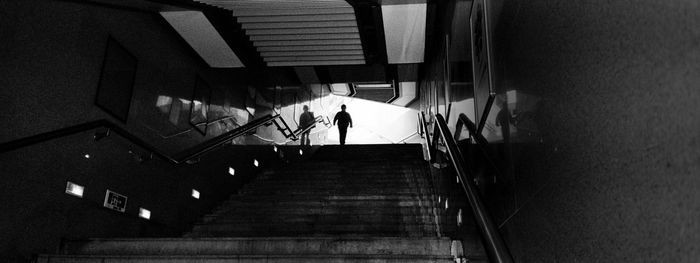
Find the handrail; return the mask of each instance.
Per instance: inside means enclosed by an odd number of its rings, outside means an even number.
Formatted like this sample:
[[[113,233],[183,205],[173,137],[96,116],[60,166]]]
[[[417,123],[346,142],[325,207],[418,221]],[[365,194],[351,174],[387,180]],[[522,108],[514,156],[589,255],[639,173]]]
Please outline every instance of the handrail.
[[[174,164],[180,164],[199,156],[217,147],[226,143],[235,138],[274,120],[281,117],[280,115],[269,115],[255,120],[226,133],[225,133],[203,143],[185,150],[172,157],[149,144],[123,128],[105,119],[98,120],[72,126],[53,131],[27,137],[0,144],[0,153],[3,153],[42,142],[67,136],[94,129],[104,127],[137,145],[138,146],[151,152],[155,155],[164,159]]]
[[[196,128],[191,128],[184,130],[165,135],[159,133],[154,129],[150,127],[143,124],[142,125],[142,126],[152,131],[156,132],[159,137],[163,139],[168,139],[188,133],[194,130]],[[230,119],[233,119],[237,116],[226,116],[204,123],[192,124],[195,126],[200,126],[205,125],[207,126]],[[237,123],[234,121],[235,124],[239,124]]]
[[[429,131],[429,129],[425,120],[425,115],[423,112],[419,112],[418,115],[419,124],[421,132],[421,135],[424,135],[424,140],[425,138],[426,145],[428,148],[427,154],[427,158],[428,160],[432,160],[433,152],[429,149],[432,149],[430,136]]]
[[[482,145],[488,144],[488,142],[483,135],[477,132],[476,124],[469,119],[464,113],[459,115],[458,120],[455,131],[454,138],[457,142],[458,141],[462,131],[465,124],[472,138],[479,144]]]
[[[434,139],[436,143],[439,135],[446,147],[446,152],[455,169],[457,175],[460,179],[460,183],[465,192],[478,226],[482,234],[485,243],[484,246],[492,262],[502,263],[513,262],[512,257],[502,238],[498,232],[497,228],[482,202],[477,189],[472,180],[468,180],[466,170],[463,162],[464,158],[457,145],[455,138],[451,135],[443,115],[437,114],[435,116]]]

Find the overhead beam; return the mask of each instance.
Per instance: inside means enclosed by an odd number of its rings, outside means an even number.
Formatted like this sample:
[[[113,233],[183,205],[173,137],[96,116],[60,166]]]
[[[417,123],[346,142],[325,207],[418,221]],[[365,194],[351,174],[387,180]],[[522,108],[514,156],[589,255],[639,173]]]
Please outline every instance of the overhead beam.
[[[252,29],[246,30],[246,33],[251,36],[256,35],[274,35],[297,34],[315,34],[338,33],[359,33],[358,27],[352,26],[350,27],[345,27],[323,28],[305,28],[283,29]]]
[[[245,66],[203,13],[199,11],[170,11],[168,12],[160,12],[160,14],[177,32],[200,56],[210,67],[219,68],[239,68]]]
[[[258,47],[271,46],[295,46],[318,45],[360,45],[361,43],[360,39],[343,39],[341,40],[299,40],[277,41],[258,41],[254,42],[254,46]]]
[[[234,16],[238,17],[257,16],[264,16],[305,15],[312,15],[321,13],[326,14],[342,14],[353,13],[353,9],[349,7],[340,7],[336,8],[325,8],[289,9],[279,9],[275,8],[263,9],[238,9],[232,10]]]
[[[250,37],[250,41],[265,41],[288,40],[313,40],[336,39],[359,39],[360,37],[358,33],[347,33],[345,34],[304,34],[282,35],[255,35]]]
[[[363,60],[365,56],[361,55],[337,55],[333,56],[309,56],[287,57],[264,57],[264,61],[268,62],[287,61],[320,61],[335,60],[339,61],[348,60]]]
[[[261,52],[261,57],[271,57],[294,56],[318,56],[341,55],[363,55],[363,51],[360,49],[355,50],[324,50],[302,51],[292,51],[270,52]]]
[[[356,26],[356,22],[353,20],[348,20],[346,21],[332,21],[310,22],[286,22],[254,23],[246,23],[242,24],[243,29],[270,29],[293,28],[312,28],[345,27]]]
[[[327,21],[350,20],[354,20],[356,16],[352,13],[347,14],[330,14],[302,15],[270,16],[257,16],[239,17],[237,22],[244,23],[249,23],[272,22],[292,22],[315,21]]]
[[[258,52],[277,51],[305,51],[328,50],[362,50],[362,46],[360,45],[342,44],[344,45],[315,45],[293,46],[261,46],[257,47]]]
[[[354,60],[350,61],[306,61],[284,62],[268,62],[267,65],[272,67],[279,66],[313,66],[336,65],[354,65],[365,64],[365,60]]]

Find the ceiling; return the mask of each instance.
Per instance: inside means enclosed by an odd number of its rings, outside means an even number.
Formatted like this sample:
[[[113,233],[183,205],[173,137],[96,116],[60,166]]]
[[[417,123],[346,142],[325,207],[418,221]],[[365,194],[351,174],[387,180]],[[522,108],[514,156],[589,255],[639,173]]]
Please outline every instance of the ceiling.
[[[283,1],[249,0],[195,0],[202,3],[231,11],[233,16],[240,25],[267,66],[305,66],[366,64],[362,43],[353,7],[344,0],[287,0]]]

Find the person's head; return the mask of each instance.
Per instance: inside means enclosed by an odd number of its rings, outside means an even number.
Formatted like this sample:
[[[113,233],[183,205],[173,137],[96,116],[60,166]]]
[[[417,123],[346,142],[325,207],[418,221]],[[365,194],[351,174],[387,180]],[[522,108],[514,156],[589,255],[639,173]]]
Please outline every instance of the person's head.
[[[303,111],[306,112],[309,110],[309,107],[306,105],[303,106]]]
[[[346,105],[343,104],[341,107],[341,110],[344,111],[346,110]]]

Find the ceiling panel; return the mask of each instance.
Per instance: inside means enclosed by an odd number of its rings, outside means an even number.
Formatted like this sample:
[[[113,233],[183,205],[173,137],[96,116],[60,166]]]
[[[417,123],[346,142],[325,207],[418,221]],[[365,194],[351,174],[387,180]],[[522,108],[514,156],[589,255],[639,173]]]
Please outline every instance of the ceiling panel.
[[[349,65],[366,64],[365,54],[358,28],[355,9],[344,0],[285,0],[281,1],[263,0],[196,0],[202,3],[230,10],[237,21],[268,66],[296,66]]]

